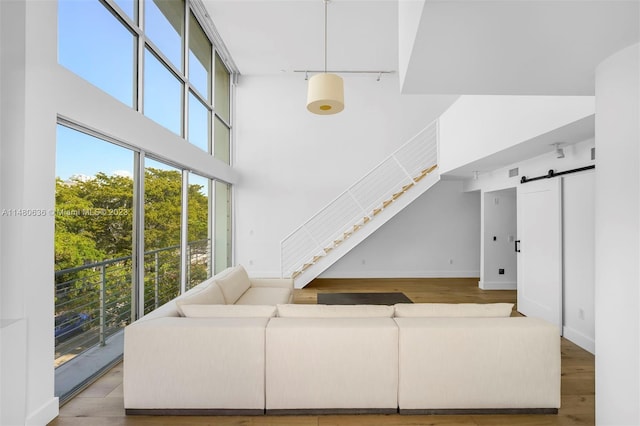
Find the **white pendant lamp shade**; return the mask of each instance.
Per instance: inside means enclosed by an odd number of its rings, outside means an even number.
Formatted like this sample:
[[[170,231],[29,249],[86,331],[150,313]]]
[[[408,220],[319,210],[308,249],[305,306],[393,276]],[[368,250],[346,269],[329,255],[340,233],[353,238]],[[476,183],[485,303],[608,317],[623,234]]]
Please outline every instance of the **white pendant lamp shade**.
[[[328,73],[321,73],[310,78],[308,82],[307,108],[310,112],[321,115],[329,115],[341,112],[344,108],[344,89],[343,80],[339,75]]]

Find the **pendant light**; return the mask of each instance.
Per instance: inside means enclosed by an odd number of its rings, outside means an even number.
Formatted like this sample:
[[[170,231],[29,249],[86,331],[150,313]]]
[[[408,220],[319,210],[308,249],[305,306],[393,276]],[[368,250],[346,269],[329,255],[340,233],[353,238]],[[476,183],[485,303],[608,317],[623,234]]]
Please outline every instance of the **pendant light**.
[[[318,74],[310,78],[308,83],[307,108],[310,112],[321,115],[329,115],[341,112],[344,108],[344,90],[343,79],[339,76],[335,74],[327,73],[327,7],[329,0],[324,0],[324,11],[325,15],[324,26],[324,73]]]

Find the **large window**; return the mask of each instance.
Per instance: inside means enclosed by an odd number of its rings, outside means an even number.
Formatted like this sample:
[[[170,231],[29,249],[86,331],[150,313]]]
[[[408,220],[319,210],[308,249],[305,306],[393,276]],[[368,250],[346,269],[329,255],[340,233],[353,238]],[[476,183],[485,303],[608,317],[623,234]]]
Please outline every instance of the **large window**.
[[[206,169],[194,148],[178,163],[163,144],[176,143],[177,138],[169,136],[166,141],[117,140],[101,133],[101,129],[88,129],[70,117],[60,117],[57,136],[55,233],[56,359],[56,395],[62,398],[122,353],[123,327],[231,264],[231,185],[218,181]],[[231,164],[232,94],[232,75],[224,52],[214,42],[210,19],[189,0],[58,0],[58,60],[61,65],[131,108],[131,121],[122,125],[129,130],[139,120],[136,114],[142,114],[199,149],[202,156],[215,157]],[[84,358],[90,361],[75,369]]]
[[[57,128],[56,185],[55,234],[55,259],[56,367],[77,359],[82,359],[81,354],[99,345],[109,346],[108,356],[103,359],[92,354],[92,368],[100,369],[122,353],[122,328],[136,318],[136,307],[142,305],[144,310],[138,316],[152,311],[231,264],[231,185],[189,171],[185,168],[148,158],[144,153],[109,142],[108,138],[68,122]],[[66,377],[62,382],[73,387],[78,384]],[[85,367],[75,370],[88,374],[92,370]],[[134,166],[137,161],[144,165],[140,170]],[[74,369],[61,369],[63,375]],[[138,234],[144,244],[136,243]],[[79,382],[87,378],[80,375]]]
[[[59,0],[59,63],[129,106],[137,110],[209,154],[227,163],[231,164],[231,95],[232,81],[229,69],[214,46],[188,0]]]

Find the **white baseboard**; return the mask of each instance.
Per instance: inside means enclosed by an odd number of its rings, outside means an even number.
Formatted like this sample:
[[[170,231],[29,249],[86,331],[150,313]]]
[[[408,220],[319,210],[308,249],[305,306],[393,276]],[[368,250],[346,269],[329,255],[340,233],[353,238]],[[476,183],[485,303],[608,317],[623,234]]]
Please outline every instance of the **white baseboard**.
[[[572,328],[567,326],[563,326],[563,337],[579,346],[589,352],[595,355],[595,340],[591,337],[584,334]]]
[[[479,281],[479,288],[486,290],[517,290],[517,282],[495,282]]]
[[[479,270],[471,271],[399,271],[395,270],[391,271],[365,271],[361,270],[355,271],[335,271],[327,270],[317,278],[369,278],[373,279],[378,278],[475,278],[479,276]]]
[[[52,397],[49,401],[33,412],[29,414],[25,422],[25,425],[30,426],[37,426],[46,425],[54,419],[59,415],[59,397]]]

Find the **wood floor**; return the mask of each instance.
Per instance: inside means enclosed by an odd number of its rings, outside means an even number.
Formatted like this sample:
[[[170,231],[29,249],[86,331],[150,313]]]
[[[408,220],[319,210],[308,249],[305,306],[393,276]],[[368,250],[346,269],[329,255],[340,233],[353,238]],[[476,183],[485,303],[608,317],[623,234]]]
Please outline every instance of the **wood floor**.
[[[306,416],[204,417],[172,417],[124,416],[122,382],[122,364],[116,366],[97,382],[62,407],[58,418],[51,422],[50,426],[64,426],[171,425],[190,426],[209,425],[240,426],[315,425],[320,426],[343,425],[381,426],[402,425],[463,426],[570,425],[595,425],[594,356],[562,338],[562,406],[557,415],[473,415],[451,416],[351,415]],[[344,280],[324,279],[314,281],[304,289],[296,290],[294,296],[295,303],[316,303],[317,292],[403,292],[414,302],[471,303],[505,302],[516,303],[516,291],[482,291],[477,286],[477,279],[386,279],[368,280],[356,279]]]

